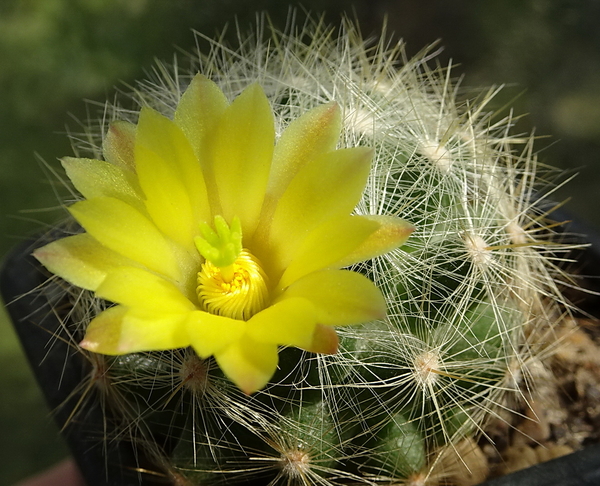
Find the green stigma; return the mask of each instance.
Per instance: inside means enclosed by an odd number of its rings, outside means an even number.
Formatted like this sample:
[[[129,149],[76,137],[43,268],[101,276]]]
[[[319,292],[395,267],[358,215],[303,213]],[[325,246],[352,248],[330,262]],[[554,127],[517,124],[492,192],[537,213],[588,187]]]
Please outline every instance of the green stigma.
[[[200,223],[200,230],[201,236],[196,237],[194,240],[196,248],[204,258],[215,266],[220,268],[225,280],[231,280],[227,278],[230,272],[233,278],[233,265],[240,254],[242,250],[242,236],[241,223],[239,217],[234,217],[230,227],[222,216],[218,215],[214,219],[214,230],[206,223]],[[231,272],[227,271],[231,268]]]

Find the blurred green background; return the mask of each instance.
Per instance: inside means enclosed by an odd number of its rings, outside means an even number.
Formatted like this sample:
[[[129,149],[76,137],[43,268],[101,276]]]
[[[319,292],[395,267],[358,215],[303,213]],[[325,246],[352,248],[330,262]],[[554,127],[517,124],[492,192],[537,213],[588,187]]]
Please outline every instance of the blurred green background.
[[[256,11],[268,10],[277,25],[284,25],[290,3],[279,0],[242,1],[146,0],[1,0],[0,5],[0,255],[4,255],[14,244],[63,215],[42,160],[56,168],[58,158],[71,153],[65,127],[77,127],[76,119],[86,119],[86,106],[81,99],[102,101],[113,96],[115,86],[144,76],[144,70],[152,67],[154,58],[170,60],[177,46],[190,51],[195,46],[191,28],[212,36],[237,17],[243,27],[253,22]],[[595,226],[600,228],[600,211],[596,210],[599,185],[600,111],[600,2],[593,0],[463,0],[375,0],[361,1],[312,0],[303,2],[302,7],[313,12],[327,12],[327,18],[336,24],[342,11],[361,20],[364,35],[377,32],[387,14],[390,29],[407,41],[410,55],[439,38],[445,48],[440,59],[460,63],[455,73],[466,73],[465,86],[509,85],[498,101],[498,105],[519,96],[513,103],[516,114],[528,113],[515,128],[521,133],[536,127],[536,133],[550,136],[539,141],[540,158],[545,162],[582,175],[558,193],[557,198],[574,197],[567,207]],[[9,485],[52,464],[67,454],[4,312],[0,306],[0,485]]]

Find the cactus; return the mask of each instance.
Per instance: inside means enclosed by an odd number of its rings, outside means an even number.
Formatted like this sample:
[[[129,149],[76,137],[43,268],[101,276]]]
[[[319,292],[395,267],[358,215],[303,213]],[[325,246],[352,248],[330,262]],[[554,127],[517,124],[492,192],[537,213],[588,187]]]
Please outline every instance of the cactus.
[[[157,473],[176,485],[234,485],[437,484],[451,476],[444,458],[464,439],[481,436],[490,418],[500,417],[517,400],[526,400],[531,384],[530,369],[552,347],[552,328],[570,308],[560,289],[566,277],[560,263],[569,246],[561,244],[548,217],[546,197],[551,194],[553,171],[537,163],[532,136],[512,135],[513,116],[492,114],[489,107],[499,89],[467,93],[452,78],[451,67],[431,67],[435,51],[429,48],[408,60],[402,44],[392,44],[384,34],[379,42],[365,41],[354,24],[346,20],[340,32],[317,20],[293,25],[283,33],[269,28],[263,18],[253,33],[243,35],[237,49],[197,34],[210,48],[189,56],[187,69],[159,64],[150,80],[139,83],[132,94],[105,106],[99,122],[91,121],[82,134],[71,135],[76,156],[103,159],[109,122],[124,132],[135,130],[140,107],[151,107],[170,119],[196,72],[213,81],[231,101],[254,82],[261,86],[274,113],[276,138],[301,115],[333,101],[340,107],[342,125],[339,147],[372,147],[374,155],[366,187],[354,214],[401,217],[416,228],[404,245],[351,267],[355,272],[369,278],[384,294],[388,317],[338,328],[339,346],[335,354],[313,353],[292,345],[280,350],[278,368],[263,389],[250,394],[242,392],[213,357],[199,357],[192,347],[105,355],[73,344],[91,368],[80,404],[88,400],[101,401],[111,425],[106,447],[115,441],[131,441],[153,459]],[[111,305],[88,290],[62,282],[73,307],[64,319],[68,341],[80,342],[91,319]],[[71,224],[63,227],[67,235],[81,231]],[[36,254],[52,270],[43,250]],[[73,417],[85,412],[83,407],[73,410]],[[114,146],[128,137],[108,140]],[[132,147],[117,147],[121,155]]]

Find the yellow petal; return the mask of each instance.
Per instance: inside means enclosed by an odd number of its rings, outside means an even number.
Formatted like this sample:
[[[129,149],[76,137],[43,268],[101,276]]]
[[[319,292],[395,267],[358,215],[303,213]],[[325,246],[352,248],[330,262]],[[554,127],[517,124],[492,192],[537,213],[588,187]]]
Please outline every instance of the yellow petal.
[[[226,97],[217,85],[201,74],[197,74],[183,94],[175,112],[174,121],[180,127],[192,146],[194,152],[199,161],[203,171],[210,205],[214,210],[220,210],[220,205],[213,170],[210,158],[216,131],[223,114],[229,103]]]
[[[341,119],[340,110],[337,104],[332,102],[314,108],[292,122],[285,130],[278,141],[273,154],[273,162],[267,191],[267,195],[270,200],[276,202],[281,196],[293,178],[304,165],[327,152],[334,150],[340,135],[341,125]]]
[[[225,110],[229,104],[224,94],[216,84],[201,74],[197,74],[183,94],[175,112],[174,120],[186,136],[199,160],[202,164],[205,154],[204,146],[206,142],[206,138],[212,136]]]
[[[264,93],[258,84],[253,84],[243,91],[225,111],[218,129],[212,156],[212,166],[221,206],[220,214],[229,222],[236,216],[240,217],[244,238],[250,238],[257,224],[263,202],[268,180],[274,145],[274,121],[270,105]]]
[[[87,199],[103,196],[113,197],[121,200],[139,209],[144,208],[141,190],[133,173],[109,162],[91,159],[66,157],[61,161],[67,175],[77,190]]]
[[[286,268],[293,256],[311,231],[325,221],[336,216],[350,214],[360,199],[369,173],[372,151],[364,147],[339,150],[324,155],[309,163],[299,171],[278,203],[271,223],[269,247],[278,249],[278,267]]]
[[[374,232],[354,250],[336,263],[337,267],[344,267],[382,255],[404,244],[415,229],[413,225],[406,221],[392,216],[374,215],[360,217],[379,224],[379,228]]]
[[[209,221],[211,215],[204,180],[199,162],[184,134],[176,124],[149,108],[142,108],[137,130],[135,150],[136,169],[141,187],[146,197],[146,207],[152,219],[160,230],[183,247],[193,251],[193,237],[198,234],[198,223]]]
[[[103,312],[90,322],[83,340],[80,346],[90,351],[110,355],[118,355],[136,352],[175,349],[189,346],[189,340],[184,324],[188,314],[158,314],[151,312],[129,309],[123,306],[114,306]]]
[[[290,298],[303,298],[309,300],[315,307],[317,314],[317,321],[322,324],[335,326],[353,324],[384,318],[386,314],[386,303],[381,293],[372,282],[362,275],[355,272],[344,270],[325,270],[310,274],[293,283],[283,294],[280,301]]]
[[[139,268],[129,267],[121,267],[109,273],[96,291],[97,296],[129,307],[142,309],[159,314],[178,313],[183,313],[192,311],[196,308],[174,284],[155,274]]]
[[[318,324],[315,329],[312,342],[308,347],[303,347],[304,350],[315,353],[324,354],[334,354],[338,351],[339,341],[338,335],[333,327],[320,324]]]
[[[359,216],[344,215],[335,217],[321,224],[309,234],[281,278],[279,287],[283,289],[298,279],[312,272],[332,267],[335,263],[347,257],[373,233],[379,228],[378,223]],[[339,264],[334,266],[339,269]]]
[[[108,132],[103,142],[103,154],[105,160],[113,164],[131,172],[135,172],[134,151],[136,128],[135,124],[125,121],[113,121],[110,125]]]
[[[107,197],[100,197],[76,203],[69,208],[70,212],[92,237],[108,248],[176,281],[182,278],[178,263],[174,255],[172,246],[159,231],[146,217],[133,207],[118,199]]]
[[[128,309],[123,317],[121,325],[121,334],[117,349],[118,354],[146,351],[154,351],[175,349],[189,346],[190,342],[185,323],[190,312],[176,313],[167,313],[163,314],[145,309]]]
[[[172,166],[152,152],[138,146],[136,150],[136,161],[144,160],[137,165],[140,176],[140,182],[147,197],[145,204],[146,209],[152,220],[162,233],[189,250],[193,250],[192,245],[193,239],[196,234],[199,221],[194,217],[190,200],[182,181],[173,176]]]
[[[268,382],[276,371],[278,360],[278,350],[276,345],[255,342],[251,338],[246,337],[228,347],[221,353],[215,355],[216,361],[225,375],[243,391],[248,395],[263,388]]]
[[[57,240],[35,250],[32,255],[37,259],[51,272],[61,277],[76,286],[90,290],[96,290],[109,272],[121,266],[131,266],[133,262],[102,245],[88,234],[84,233]]]
[[[225,348],[241,338],[245,331],[247,326],[246,322],[216,315],[201,311],[193,311],[188,317],[186,325],[191,344],[197,353],[202,358],[206,358],[214,354],[222,352]]]
[[[87,328],[85,336],[80,345],[84,349],[101,354],[114,355],[122,354],[119,350],[119,342],[121,337],[122,321],[127,309],[122,306],[115,306],[104,311],[95,317],[90,323]]]
[[[290,298],[270,306],[252,317],[248,323],[248,335],[257,342],[300,347],[310,346],[316,323],[315,307],[305,299]]]

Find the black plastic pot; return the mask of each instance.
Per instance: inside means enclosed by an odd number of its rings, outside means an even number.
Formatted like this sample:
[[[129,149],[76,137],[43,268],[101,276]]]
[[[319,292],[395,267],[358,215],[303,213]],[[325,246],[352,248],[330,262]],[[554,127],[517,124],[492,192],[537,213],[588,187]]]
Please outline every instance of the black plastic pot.
[[[51,311],[48,302],[52,295],[43,295],[36,291],[47,279],[47,275],[30,253],[36,245],[32,240],[19,246],[7,258],[0,273],[0,289],[23,347],[50,408],[55,411],[56,422],[62,427],[80,395],[73,392],[91,370],[88,364],[64,342],[54,339],[50,353],[48,344],[52,336],[61,329],[60,319]],[[133,449],[131,445],[123,441],[106,444],[102,439],[104,435],[104,414],[99,405],[99,401],[87,400],[85,414],[78,414],[79,418],[64,429],[64,436],[88,486],[151,486],[168,484],[167,478],[154,474],[148,474],[143,471],[156,471],[156,467],[139,451]],[[600,485],[600,443],[566,456],[505,476],[488,481],[484,486],[585,486]],[[574,256],[580,264],[581,275],[600,275],[600,238],[597,245],[579,252]],[[600,306],[597,298],[591,299],[588,293],[570,296],[589,314],[600,316]],[[600,281],[594,278],[582,277],[588,279],[585,283],[588,288],[600,288]],[[590,232],[585,228],[572,225],[568,230],[581,234]]]
[[[52,339],[52,335],[61,334],[61,319],[52,311],[49,302],[60,295],[58,288],[55,296],[41,293],[37,290],[48,278],[42,267],[30,254],[36,246],[35,242],[30,241],[20,245],[7,256],[0,274],[0,289],[8,311],[34,374],[59,427],[63,427],[82,393],[73,393],[91,371],[90,365],[64,341]],[[64,428],[63,434],[69,448],[88,486],[165,485],[166,481],[143,473],[144,470],[155,470],[149,460],[123,440],[107,443],[101,439],[105,436],[105,417],[98,400],[86,400],[86,409]]]
[[[485,482],[480,486],[600,486],[600,444],[596,444],[571,454],[501,477]]]

